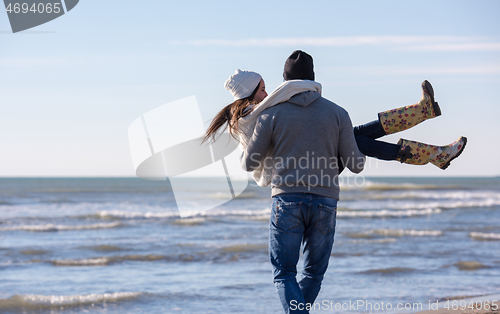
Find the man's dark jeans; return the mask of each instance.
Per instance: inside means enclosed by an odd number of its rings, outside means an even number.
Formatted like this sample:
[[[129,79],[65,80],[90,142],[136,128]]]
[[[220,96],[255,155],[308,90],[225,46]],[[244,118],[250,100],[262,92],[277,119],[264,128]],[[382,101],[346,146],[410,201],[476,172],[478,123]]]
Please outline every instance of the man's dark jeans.
[[[273,268],[274,282],[285,313],[309,313],[305,308],[307,303],[313,304],[320,290],[322,280],[327,269],[334,240],[337,206],[337,199],[308,193],[285,193],[273,196],[272,212],[270,222],[270,243],[269,247],[270,257]],[[296,276],[297,272],[296,266],[299,259],[300,247],[303,242],[304,266],[301,280],[297,283]]]

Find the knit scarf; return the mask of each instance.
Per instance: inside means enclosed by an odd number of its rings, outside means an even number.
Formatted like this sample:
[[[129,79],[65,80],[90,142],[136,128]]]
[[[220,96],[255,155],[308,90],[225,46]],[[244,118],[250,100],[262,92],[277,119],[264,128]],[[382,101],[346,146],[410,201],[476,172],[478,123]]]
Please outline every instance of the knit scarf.
[[[255,106],[251,112],[238,120],[238,132],[240,145],[240,149],[245,150],[252,136],[258,118],[264,110],[270,107],[287,101],[295,95],[307,91],[315,91],[321,94],[322,88],[321,84],[314,81],[304,80],[290,80],[284,82],[261,102]],[[265,163],[261,162],[260,167],[254,170],[252,174],[255,181],[260,187],[265,187],[270,185],[272,178],[272,167],[265,167]],[[273,147],[270,147],[266,153],[265,160],[272,160],[273,156]]]

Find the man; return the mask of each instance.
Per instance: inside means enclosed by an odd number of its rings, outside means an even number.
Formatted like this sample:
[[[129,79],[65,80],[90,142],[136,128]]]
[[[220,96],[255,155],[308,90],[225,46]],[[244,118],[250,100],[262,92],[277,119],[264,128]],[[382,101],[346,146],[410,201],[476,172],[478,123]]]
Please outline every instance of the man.
[[[353,172],[358,173],[363,170],[365,158],[359,151],[355,140],[351,121],[347,112],[336,104],[324,98],[317,91],[307,91],[295,95],[287,101],[264,110],[258,119],[252,136],[245,151],[241,154],[240,161],[242,166],[247,172],[257,169],[264,160],[268,149],[272,148],[272,210],[270,222],[270,257],[273,268],[274,280],[280,300],[286,313],[310,313],[307,309],[313,304],[320,290],[321,284],[328,265],[334,239],[337,203],[339,196],[338,176],[339,172],[339,155],[343,164]],[[292,53],[285,63],[284,80],[305,80],[314,81],[313,58],[305,52],[299,50]],[[296,267],[299,257],[301,242],[304,246],[303,252],[305,260],[301,281],[296,281]]]

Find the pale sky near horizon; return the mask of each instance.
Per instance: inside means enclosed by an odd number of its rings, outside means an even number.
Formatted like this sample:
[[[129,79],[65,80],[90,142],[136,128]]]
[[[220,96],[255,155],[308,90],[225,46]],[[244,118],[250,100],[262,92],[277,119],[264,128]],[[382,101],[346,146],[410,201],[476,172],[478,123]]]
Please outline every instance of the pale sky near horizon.
[[[377,112],[414,103],[421,97],[420,84],[425,78],[432,83],[443,114],[408,131],[386,137],[386,141],[396,143],[400,137],[435,144],[449,144],[462,135],[468,137],[468,144],[462,156],[454,161],[448,170],[443,171],[432,165],[420,167],[372,160],[363,174],[374,176],[500,176],[498,140],[500,136],[500,1],[245,1],[150,1],[146,2],[82,0],[72,11],[57,19],[27,31],[12,34],[6,12],[0,13],[0,176],[134,176],[127,135],[128,127],[137,117],[161,105],[193,95],[197,98],[203,120],[207,124],[217,112],[232,101],[232,97],[223,87],[223,83],[237,68],[259,72],[265,79],[268,93],[281,84],[284,61],[293,50],[302,49],[313,56],[317,81],[323,85],[323,96],[347,109],[355,126],[376,119]]]

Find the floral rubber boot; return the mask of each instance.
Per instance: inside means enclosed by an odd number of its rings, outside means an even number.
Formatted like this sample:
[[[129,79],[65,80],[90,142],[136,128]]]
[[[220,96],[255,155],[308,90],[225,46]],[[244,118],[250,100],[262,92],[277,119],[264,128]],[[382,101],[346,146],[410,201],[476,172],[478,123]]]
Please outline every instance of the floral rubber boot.
[[[406,130],[424,121],[441,115],[441,111],[439,105],[434,99],[434,92],[431,84],[426,80],[421,84],[422,92],[422,97],[420,101],[412,105],[407,106],[378,113],[379,120],[386,134],[391,134]]]
[[[462,136],[457,141],[445,146],[439,146],[421,143],[419,142],[402,139],[399,140],[398,145],[400,145],[400,153],[398,156],[397,160],[407,164],[420,165],[426,164],[430,162],[439,168],[445,170],[450,165],[451,161],[458,157],[463,151],[467,142],[467,138]]]

